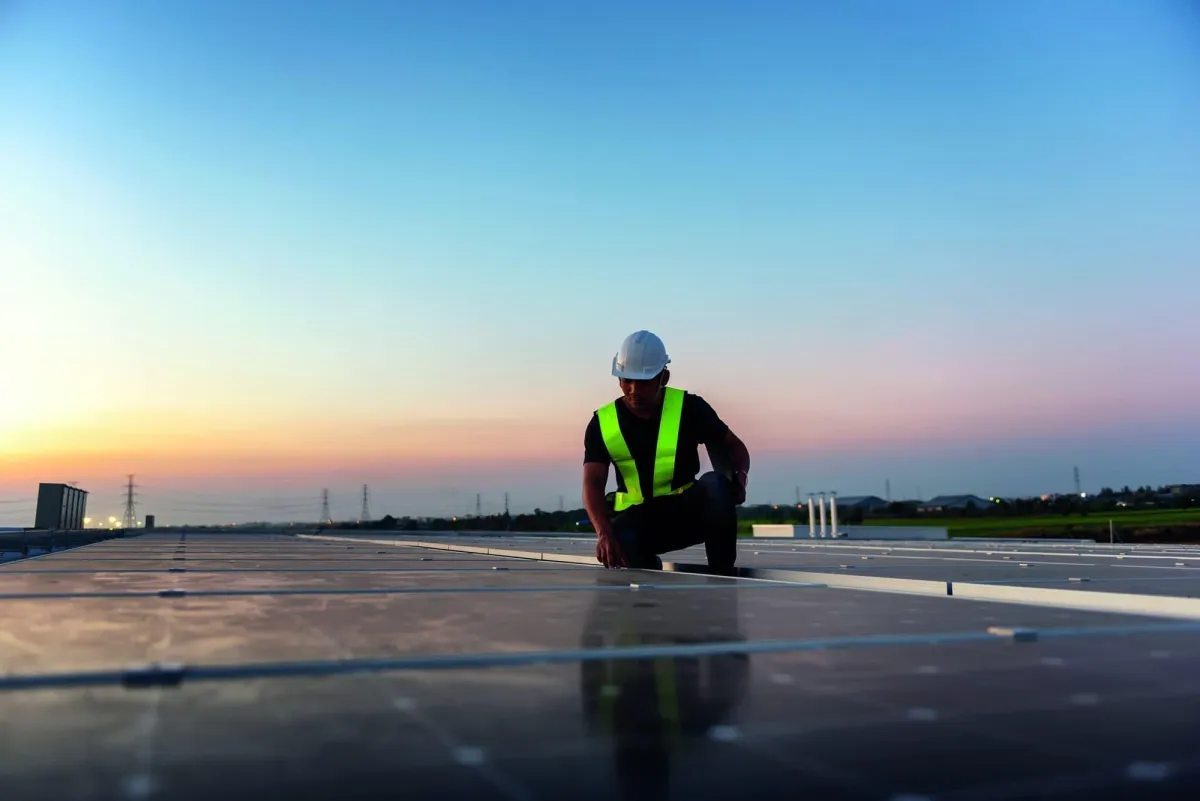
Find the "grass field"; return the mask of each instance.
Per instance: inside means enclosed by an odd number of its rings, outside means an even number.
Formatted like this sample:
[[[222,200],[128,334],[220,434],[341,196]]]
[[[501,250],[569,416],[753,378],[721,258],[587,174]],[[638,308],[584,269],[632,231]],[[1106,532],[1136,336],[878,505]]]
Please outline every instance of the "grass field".
[[[1049,515],[1022,517],[941,518],[931,517],[899,519],[875,519],[864,521],[864,525],[909,526],[947,526],[951,537],[984,537],[1013,536],[1032,531],[1065,536],[1072,534],[1097,535],[1108,532],[1110,519],[1116,530],[1200,525],[1200,509],[1162,510],[1119,512],[1098,512],[1087,515]],[[750,521],[741,521],[740,532],[750,534],[752,524],[773,522],[765,520]]]

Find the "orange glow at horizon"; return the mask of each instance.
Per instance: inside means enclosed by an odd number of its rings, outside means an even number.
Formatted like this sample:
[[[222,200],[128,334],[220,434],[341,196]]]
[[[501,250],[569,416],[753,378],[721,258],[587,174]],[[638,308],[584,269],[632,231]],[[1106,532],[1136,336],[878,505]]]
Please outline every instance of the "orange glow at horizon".
[[[418,413],[375,394],[352,410],[323,414],[322,403],[306,399],[307,405],[276,405],[267,397],[188,398],[192,406],[180,407],[164,401],[86,409],[87,397],[76,393],[66,396],[77,405],[71,414],[43,408],[39,416],[0,419],[0,483],[70,480],[141,474],[172,480],[226,479],[303,482],[330,473],[392,474],[415,480],[430,475],[543,468],[575,472],[582,460],[583,436],[590,410],[587,393],[576,391],[546,399],[543,408],[533,412],[510,399],[494,398],[493,418],[479,412],[485,402],[460,398],[436,419],[427,408]],[[851,392],[836,399],[775,384],[770,392],[754,386],[701,392],[757,455],[784,454],[799,455],[949,445],[1060,432],[1081,424],[1072,411],[1057,413],[1051,390],[1024,392],[1019,405],[1000,392],[981,403],[956,394],[955,386],[930,381],[890,390],[888,402],[881,408],[877,393]],[[1085,417],[1089,423],[1120,416],[1119,409],[1096,404]]]
[[[551,466],[573,471],[581,462],[586,418],[569,422],[474,418],[388,422],[368,420],[335,423],[298,419],[255,419],[223,413],[167,412],[94,415],[88,422],[25,429],[0,441],[0,483],[35,480],[65,480],[136,473],[179,479],[268,477],[277,480],[348,471],[388,473],[412,477],[486,469],[515,469]],[[800,410],[790,413],[778,407],[761,416],[744,421],[738,409],[726,418],[755,454],[785,453],[798,454],[952,443],[966,436],[974,440],[996,435],[995,422],[965,411],[934,424],[916,413],[873,420],[846,408],[836,413]]]
[[[139,417],[132,415],[109,416],[89,423],[24,430],[0,443],[0,481],[39,475],[98,475],[137,472],[183,477],[312,473],[333,468],[372,467],[404,472],[482,463],[525,464],[577,458],[582,446],[582,426],[505,420],[426,420],[397,423],[332,424],[300,421],[247,421],[234,425],[209,417],[176,414]]]

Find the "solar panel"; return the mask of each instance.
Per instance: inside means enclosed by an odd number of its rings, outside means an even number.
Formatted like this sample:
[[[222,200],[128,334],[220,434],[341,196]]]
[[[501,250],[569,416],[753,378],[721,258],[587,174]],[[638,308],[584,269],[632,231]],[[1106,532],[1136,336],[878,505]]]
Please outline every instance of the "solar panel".
[[[665,571],[607,571],[596,565],[590,539],[559,536],[177,534],[162,532],[61,551],[0,566],[0,775],[8,798],[571,798],[1074,799],[1199,797],[1200,617],[1187,605],[1193,549],[1017,544],[743,542],[740,579],[702,575],[703,548],[674,553]],[[1072,608],[1072,599],[1091,598],[1101,585],[1109,598],[1148,598],[1165,612],[1133,614],[1122,608]],[[978,586],[1011,593],[995,601],[962,597]]]

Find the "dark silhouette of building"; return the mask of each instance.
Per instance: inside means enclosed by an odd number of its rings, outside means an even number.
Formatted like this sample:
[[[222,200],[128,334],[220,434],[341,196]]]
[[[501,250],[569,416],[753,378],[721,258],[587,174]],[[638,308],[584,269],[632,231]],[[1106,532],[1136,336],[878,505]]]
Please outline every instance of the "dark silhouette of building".
[[[79,530],[83,528],[88,492],[67,484],[40,483],[34,524],[35,528],[55,530]]]

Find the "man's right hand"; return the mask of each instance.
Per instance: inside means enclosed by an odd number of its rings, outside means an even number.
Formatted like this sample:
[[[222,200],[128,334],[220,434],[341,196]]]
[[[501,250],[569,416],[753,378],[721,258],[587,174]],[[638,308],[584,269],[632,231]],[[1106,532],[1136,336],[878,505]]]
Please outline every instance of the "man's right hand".
[[[627,559],[615,534],[610,532],[598,536],[596,551],[596,558],[607,568],[617,568],[628,567]]]

